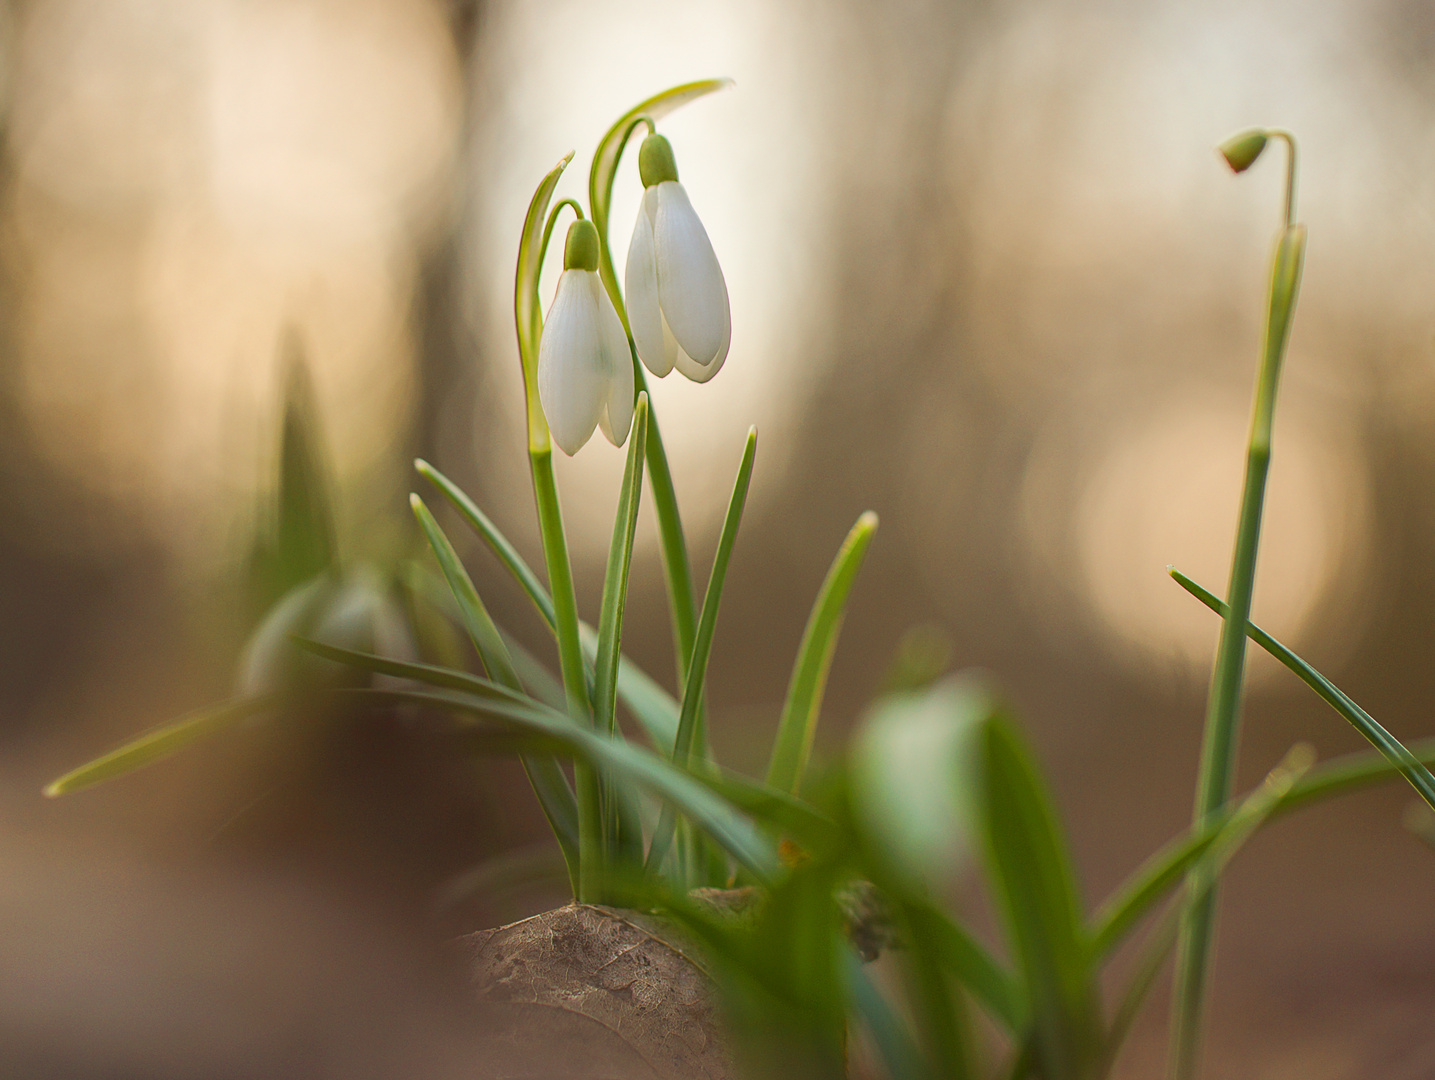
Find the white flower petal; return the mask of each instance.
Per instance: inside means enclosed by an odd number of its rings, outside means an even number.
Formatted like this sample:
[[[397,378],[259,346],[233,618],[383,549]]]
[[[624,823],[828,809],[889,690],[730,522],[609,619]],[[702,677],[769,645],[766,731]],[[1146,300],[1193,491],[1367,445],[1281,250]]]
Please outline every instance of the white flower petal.
[[[597,277],[593,271],[567,270],[561,275],[553,304],[549,310],[540,342],[537,377],[540,401],[554,440],[569,456],[575,454],[590,438],[604,404],[610,378],[602,357],[598,313],[594,293],[585,276]]]
[[[653,221],[656,214],[657,196],[655,188],[648,188],[645,193],[635,226],[626,261],[624,289],[629,323],[639,357],[648,369],[657,377],[664,377],[673,367],[673,351],[665,347],[662,333],[659,301],[657,267],[653,233]]]
[[[717,356],[708,365],[700,365],[678,347],[674,362],[678,371],[690,380],[699,383],[709,381],[721,369],[729,351],[731,333],[729,328]],[[672,337],[665,320],[664,330],[668,337]]]
[[[657,211],[654,224],[659,303],[678,345],[696,362],[705,367],[716,360],[731,332],[729,301],[723,275],[707,235],[680,182],[667,180],[651,189],[657,192]]]
[[[604,364],[608,374],[608,384],[598,422],[606,438],[615,446],[622,446],[626,440],[631,426],[634,408],[634,372],[628,340],[616,311],[598,275],[591,274],[595,297],[600,343]]]

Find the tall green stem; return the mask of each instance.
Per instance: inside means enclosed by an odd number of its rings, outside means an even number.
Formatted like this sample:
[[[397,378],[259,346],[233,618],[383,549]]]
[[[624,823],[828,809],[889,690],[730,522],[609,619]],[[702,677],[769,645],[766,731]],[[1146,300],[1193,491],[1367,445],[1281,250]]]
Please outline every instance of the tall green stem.
[[[552,461],[552,449],[530,450],[530,463],[540,530],[554,606],[561,673],[569,715],[591,727],[593,722],[580,641],[576,597]],[[579,902],[595,902],[602,878],[601,853],[603,844],[600,787],[596,774],[588,764],[575,763],[575,784],[579,815]]]
[[[527,409],[527,440],[536,505],[553,606],[561,669],[568,712],[575,722],[591,728],[593,720],[583,661],[574,585],[552,461],[551,438],[537,391],[537,363],[543,323],[538,288],[544,257],[556,211],[571,200],[560,201],[552,217],[545,219],[556,184],[572,156],[571,151],[545,176],[532,197],[521,237],[515,280],[515,319]],[[595,900],[603,875],[603,844],[600,787],[591,766],[581,762],[575,765],[575,782],[579,821],[579,900]]]
[[[1273,418],[1280,372],[1286,351],[1303,262],[1306,236],[1304,226],[1292,224],[1294,169],[1288,173],[1287,220],[1274,254],[1264,350],[1256,387],[1243,490],[1228,592],[1229,615],[1223,622],[1209,696],[1194,816],[1196,826],[1208,826],[1223,813],[1232,790],[1240,721],[1246,642],[1265,492],[1270,461]],[[1195,1074],[1200,1045],[1210,958],[1214,940],[1217,900],[1214,878],[1215,868],[1193,870],[1192,901],[1182,925],[1173,1014],[1172,1075],[1178,1080],[1190,1080]]]

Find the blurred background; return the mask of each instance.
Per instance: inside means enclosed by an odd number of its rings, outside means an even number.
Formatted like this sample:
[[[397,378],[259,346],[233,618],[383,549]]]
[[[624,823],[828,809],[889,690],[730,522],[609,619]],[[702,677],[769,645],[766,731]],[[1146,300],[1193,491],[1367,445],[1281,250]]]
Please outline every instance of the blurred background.
[[[860,0],[15,0],[0,30],[0,1051],[15,1076],[462,1076],[469,1034],[446,940],[562,901],[560,888],[437,906],[434,897],[482,859],[544,843],[545,827],[518,771],[456,759],[392,723],[228,738],[109,785],[50,803],[42,784],[142,729],[225,695],[254,616],[247,561],[271,511],[287,347],[305,355],[335,476],[343,558],[383,563],[416,550],[405,501],[418,453],[463,484],[537,565],[511,304],[517,237],[533,186],[571,148],[578,154],[558,193],[583,198],[592,145],[629,105],[671,84],[724,73],[737,83],[663,122],[727,276],[735,325],[730,360],[711,385],[666,379],[653,388],[701,582],[748,424],[763,432],[752,496],[731,570],[709,678],[713,738],[726,762],[753,770],[763,763],[808,607],[845,529],[866,508],[883,519],[849,611],[824,711],[819,751],[835,756],[909,626],[930,623],[950,637],[954,665],[988,668],[1016,704],[1056,786],[1093,901],[1188,821],[1216,620],[1165,577],[1171,562],[1217,590],[1224,585],[1283,171],[1273,156],[1236,181],[1212,150],[1228,133],[1257,123],[1294,129],[1303,149],[1298,215],[1311,230],[1305,283],[1283,389],[1254,615],[1403,737],[1435,734],[1435,175],[1435,13],[1416,1]],[[1235,863],[1225,891],[1209,1075],[1312,1079],[1435,1075],[1435,854],[1400,826],[1408,792],[1391,786],[1283,820]],[[1252,783],[1298,738],[1329,754],[1359,748],[1358,737],[1283,670],[1254,660],[1241,781]],[[559,467],[584,609],[595,615],[622,456],[599,439]],[[628,613],[627,651],[671,685],[672,660],[654,526],[643,521]],[[537,647],[540,628],[487,553],[453,529],[495,614]],[[1123,1059],[1120,1076],[1156,1076],[1163,1060],[1160,994]],[[625,160],[614,197],[613,242],[620,267],[641,187]]]

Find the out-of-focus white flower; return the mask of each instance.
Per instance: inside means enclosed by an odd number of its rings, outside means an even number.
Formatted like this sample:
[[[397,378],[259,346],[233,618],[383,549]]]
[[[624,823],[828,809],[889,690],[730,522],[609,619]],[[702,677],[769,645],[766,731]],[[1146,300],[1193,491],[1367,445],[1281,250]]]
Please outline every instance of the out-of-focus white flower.
[[[597,425],[614,446],[621,446],[627,438],[634,410],[634,376],[627,338],[618,315],[598,275],[598,234],[591,222],[579,219],[570,227],[565,244],[564,269],[542,330],[537,367],[539,398],[554,441],[571,457],[587,442]]]
[[[645,192],[628,253],[625,271],[625,297],[630,328],[639,357],[653,374],[661,378],[675,367],[689,379],[704,383],[720,370],[730,347],[731,319],[725,280],[705,230],[679,181],[671,147],[664,136],[653,134],[646,138],[639,153],[639,166]]]

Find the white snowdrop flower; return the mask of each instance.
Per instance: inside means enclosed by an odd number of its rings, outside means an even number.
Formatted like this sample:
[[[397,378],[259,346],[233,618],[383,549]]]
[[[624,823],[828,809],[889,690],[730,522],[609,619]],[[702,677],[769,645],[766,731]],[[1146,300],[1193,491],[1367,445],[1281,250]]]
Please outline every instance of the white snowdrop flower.
[[[597,425],[612,444],[621,447],[628,435],[634,410],[634,375],[627,338],[615,309],[597,273],[599,243],[596,229],[590,221],[581,219],[571,225],[565,242],[564,269],[542,330],[537,367],[539,398],[554,441],[570,456],[583,447]]]
[[[666,137],[652,133],[642,143],[638,163],[645,192],[626,260],[625,287],[628,320],[639,358],[654,375],[663,377],[674,367],[692,381],[706,382],[722,367],[730,346],[731,316],[724,277],[706,232],[679,181],[671,147]]]

